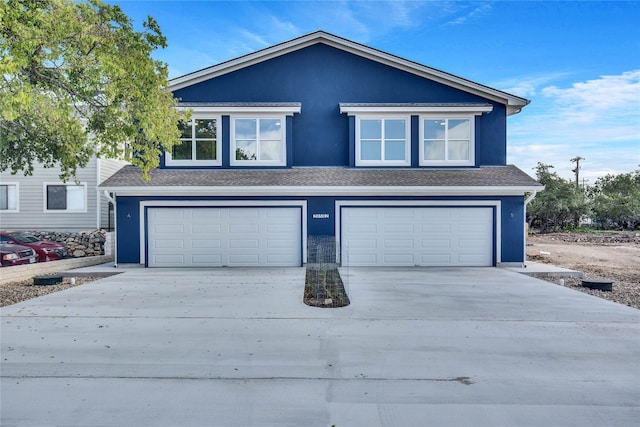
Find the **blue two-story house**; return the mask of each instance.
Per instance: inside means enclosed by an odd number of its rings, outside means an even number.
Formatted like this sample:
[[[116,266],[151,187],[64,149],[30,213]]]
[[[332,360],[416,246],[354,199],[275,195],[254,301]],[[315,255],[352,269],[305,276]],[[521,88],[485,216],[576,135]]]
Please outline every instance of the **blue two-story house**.
[[[171,87],[182,108],[192,110],[192,121],[181,125],[183,144],[166,153],[146,183],[137,167],[127,166],[99,186],[116,204],[117,263],[139,263],[149,267],[258,266],[302,266],[307,260],[307,240],[313,236],[335,236],[337,263],[354,266],[489,266],[524,262],[524,221],[526,199],[544,187],[519,169],[506,163],[506,117],[519,112],[530,101],[324,32],[319,31],[171,80]]]

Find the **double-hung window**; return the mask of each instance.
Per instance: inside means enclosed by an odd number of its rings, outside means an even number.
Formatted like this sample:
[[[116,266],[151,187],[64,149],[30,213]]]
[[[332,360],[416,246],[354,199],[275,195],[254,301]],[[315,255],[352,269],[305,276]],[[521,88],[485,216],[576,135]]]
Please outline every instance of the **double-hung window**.
[[[410,166],[410,118],[406,116],[377,117],[373,116],[358,116],[356,120],[356,166]]]
[[[18,212],[18,187],[17,183],[12,183],[10,184],[0,184],[0,211],[11,212],[11,211]]]
[[[166,166],[216,166],[221,164],[220,157],[220,146],[218,138],[220,123],[219,117],[202,117],[194,113],[192,119],[186,122],[180,122],[178,126],[181,132],[180,140],[181,144],[173,146],[171,152],[167,152],[166,161]]]
[[[286,166],[286,142],[285,117],[263,116],[232,116],[231,121],[231,165],[238,166],[242,165],[251,166]]]
[[[44,210],[47,212],[86,212],[87,208],[87,199],[86,182],[79,185],[55,184],[44,183],[44,197],[45,203]]]

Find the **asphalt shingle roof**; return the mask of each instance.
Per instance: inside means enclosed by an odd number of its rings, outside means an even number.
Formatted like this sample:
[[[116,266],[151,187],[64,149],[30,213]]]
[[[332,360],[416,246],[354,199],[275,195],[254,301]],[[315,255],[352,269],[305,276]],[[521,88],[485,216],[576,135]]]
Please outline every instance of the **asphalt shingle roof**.
[[[513,165],[503,166],[460,169],[421,169],[384,169],[327,167],[304,167],[288,169],[156,169],[151,171],[149,181],[144,181],[139,168],[127,165],[99,186],[111,189],[133,187],[235,187],[239,186],[260,187],[276,187],[280,186],[295,187],[333,187],[397,187],[401,186],[438,187],[452,186],[459,187],[542,187],[534,179]]]

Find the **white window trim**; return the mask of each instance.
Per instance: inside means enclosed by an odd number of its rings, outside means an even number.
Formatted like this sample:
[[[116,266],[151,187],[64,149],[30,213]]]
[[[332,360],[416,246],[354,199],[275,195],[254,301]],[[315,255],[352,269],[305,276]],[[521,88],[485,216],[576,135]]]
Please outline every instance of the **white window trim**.
[[[216,160],[196,160],[194,159],[196,147],[195,140],[195,135],[193,135],[194,130],[192,125],[192,160],[173,160],[170,150],[165,152],[165,166],[221,166],[222,162],[221,159],[222,121],[220,115],[212,115],[211,113],[197,112],[193,112],[191,115],[191,120],[206,119],[211,119],[216,120]]]
[[[355,162],[356,166],[390,166],[405,167],[411,165],[411,117],[403,114],[356,114],[355,133]],[[361,153],[360,123],[361,119],[370,120],[375,119],[382,120],[405,119],[405,160],[361,160]],[[383,157],[384,155],[384,135],[382,135],[383,146],[381,148]]]
[[[0,210],[0,213],[4,214],[7,213],[16,213],[20,212],[20,207],[19,200],[20,202],[19,191],[19,183],[17,182],[0,182],[0,185],[11,187],[11,186],[15,187],[15,209],[12,209]]]
[[[235,114],[230,116],[230,148],[229,153],[231,166],[286,166],[287,162],[287,150],[286,117],[285,115],[270,114]],[[259,120],[264,119],[277,119],[281,120],[281,138],[282,142],[281,151],[282,149],[281,156],[282,160],[278,161],[254,160],[237,160],[235,155],[236,151],[235,130],[235,119],[255,119]]]
[[[57,182],[43,182],[43,212],[48,213],[58,214],[75,213],[87,213],[88,197],[87,186],[87,182],[82,182],[78,184],[71,183]],[[50,185],[78,186],[84,187],[84,192],[83,209],[71,210],[67,209],[61,210],[56,209],[52,210],[47,209],[47,186]]]
[[[439,114],[433,113],[435,114],[424,114],[419,116],[419,166],[475,166],[475,148],[476,144],[475,139],[475,116],[479,114]],[[424,160],[424,119],[468,119],[470,122],[469,160]],[[445,153],[447,153],[447,147],[445,147]]]

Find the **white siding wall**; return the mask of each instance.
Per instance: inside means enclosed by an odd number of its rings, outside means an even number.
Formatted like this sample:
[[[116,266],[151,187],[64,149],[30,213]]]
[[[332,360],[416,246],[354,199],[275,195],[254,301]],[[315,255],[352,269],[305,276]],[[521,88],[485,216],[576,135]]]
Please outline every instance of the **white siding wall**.
[[[114,174],[128,163],[123,161],[108,159],[99,159],[99,184],[103,182]],[[100,228],[107,229],[109,226],[114,227],[114,221],[112,217],[111,223],[109,223],[108,205],[109,203],[107,199],[102,194],[101,190],[97,196],[100,204]]]
[[[25,176],[20,172],[14,176],[8,171],[0,172],[0,184],[18,184],[18,212],[0,211],[0,229],[24,229],[62,231],[81,231],[95,229],[97,225],[98,194],[97,189],[97,159],[92,158],[86,168],[77,171],[77,180],[82,183],[86,183],[86,212],[45,212],[46,200],[43,183],[62,183],[59,177],[60,168],[45,168],[39,165],[34,168],[33,176]],[[117,169],[110,165],[105,167],[101,164],[102,173],[114,173]],[[100,196],[100,202],[106,212],[107,200]],[[71,181],[65,184],[72,184],[75,182]],[[121,168],[123,163],[118,162]]]

